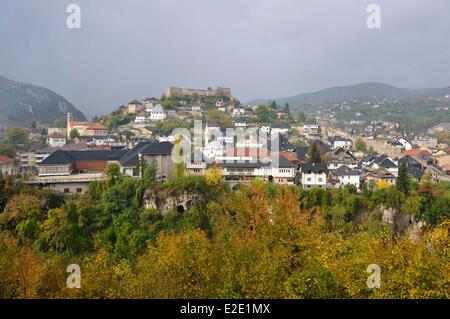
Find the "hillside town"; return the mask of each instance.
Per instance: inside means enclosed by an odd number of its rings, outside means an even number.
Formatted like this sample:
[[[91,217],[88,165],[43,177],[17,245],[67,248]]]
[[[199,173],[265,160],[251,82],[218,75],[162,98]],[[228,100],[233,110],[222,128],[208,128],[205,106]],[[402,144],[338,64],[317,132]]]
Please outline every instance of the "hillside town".
[[[279,106],[274,103],[252,106],[241,103],[232,96],[230,88],[222,88],[201,90],[170,87],[161,99],[153,98],[136,99],[112,112],[116,117],[124,119],[123,124],[117,125],[106,123],[109,119],[100,117],[90,121],[75,121],[71,113],[67,113],[66,127],[30,128],[27,132],[32,145],[27,151],[19,151],[14,159],[3,155],[0,159],[1,174],[22,176],[27,183],[38,188],[53,190],[65,193],[79,194],[87,192],[92,181],[105,180],[105,168],[112,163],[117,163],[122,173],[135,178],[143,177],[139,166],[142,161],[155,164],[158,178],[162,180],[174,177],[179,170],[173,160],[172,149],[180,137],[171,132],[180,126],[194,136],[194,122],[201,124],[201,144],[190,143],[191,155],[184,164],[182,170],[185,175],[204,175],[210,166],[219,168],[223,180],[234,189],[258,179],[278,184],[301,185],[303,189],[318,188],[328,189],[350,187],[359,191],[364,188],[372,190],[395,185],[399,174],[399,167],[404,164],[409,175],[418,182],[427,172],[434,181],[450,181],[450,147],[432,134],[450,134],[450,123],[442,123],[429,128],[426,134],[419,133],[412,139],[399,133],[399,123],[384,121],[373,121],[360,133],[340,127],[325,114],[315,114],[307,116],[291,110],[289,105]]]

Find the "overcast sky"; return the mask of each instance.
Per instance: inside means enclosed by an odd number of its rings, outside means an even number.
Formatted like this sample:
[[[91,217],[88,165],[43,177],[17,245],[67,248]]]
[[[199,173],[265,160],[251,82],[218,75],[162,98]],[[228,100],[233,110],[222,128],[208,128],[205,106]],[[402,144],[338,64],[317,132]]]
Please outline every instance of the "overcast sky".
[[[379,81],[402,87],[441,87],[450,86],[450,1],[442,0],[197,0],[0,0],[0,75],[18,81],[44,86],[62,95],[88,115],[108,113],[114,108],[135,98],[161,96],[168,86],[203,88],[220,85],[232,88],[233,95],[243,101],[258,98],[284,97],[338,85],[353,84],[366,81]],[[372,3],[380,4],[382,11],[382,29],[368,29],[366,25],[366,7]],[[71,30],[66,27],[66,8],[71,2],[81,6],[81,29]]]

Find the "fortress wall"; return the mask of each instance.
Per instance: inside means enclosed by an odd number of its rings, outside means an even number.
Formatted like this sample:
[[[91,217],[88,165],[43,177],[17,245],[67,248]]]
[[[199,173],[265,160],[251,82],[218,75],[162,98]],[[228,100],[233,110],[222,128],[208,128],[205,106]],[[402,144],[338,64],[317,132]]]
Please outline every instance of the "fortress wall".
[[[230,88],[226,88],[218,87],[217,89],[213,90],[193,89],[174,87],[169,87],[166,91],[166,96],[177,95],[186,95],[190,96],[196,94],[200,96],[218,96],[219,94],[231,97],[231,90]]]

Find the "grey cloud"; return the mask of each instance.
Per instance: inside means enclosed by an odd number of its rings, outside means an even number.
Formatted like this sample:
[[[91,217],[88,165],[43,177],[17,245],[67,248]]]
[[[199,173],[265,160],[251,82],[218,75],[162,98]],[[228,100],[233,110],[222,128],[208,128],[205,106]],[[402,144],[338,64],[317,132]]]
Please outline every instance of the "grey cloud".
[[[53,1],[49,0],[0,0],[0,74],[13,79],[45,86],[65,96],[88,115],[107,113],[117,106],[137,97],[160,96],[168,85],[199,87],[223,85],[232,87],[234,94],[242,100],[263,97],[286,96],[335,85],[350,84],[363,81],[381,81],[400,86],[421,87],[450,85],[449,41],[450,27],[450,2],[443,0],[420,1],[380,0],[327,0],[317,1],[279,0],[151,0],[147,1],[87,0]],[[66,16],[65,7],[71,3],[78,3],[82,10],[82,30],[68,30],[65,25]],[[382,8],[382,27],[379,31],[366,29],[366,5],[378,2]]]

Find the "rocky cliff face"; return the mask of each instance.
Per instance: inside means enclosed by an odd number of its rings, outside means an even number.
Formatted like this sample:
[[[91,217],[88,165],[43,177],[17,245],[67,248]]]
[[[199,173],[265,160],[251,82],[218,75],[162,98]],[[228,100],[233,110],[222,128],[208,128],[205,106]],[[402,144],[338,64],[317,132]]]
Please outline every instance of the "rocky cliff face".
[[[381,219],[382,223],[386,224],[390,224],[394,226],[394,230],[399,233],[403,234],[407,234],[410,239],[414,240],[418,240],[421,235],[421,230],[425,223],[420,221],[418,223],[413,215],[403,214],[399,213],[396,209],[382,206],[380,206]]]
[[[48,89],[32,85],[13,81],[0,76],[0,128],[8,128],[14,126],[22,126],[29,127],[33,122],[38,120],[51,125],[55,119],[65,118],[67,112],[71,112],[76,120],[86,120],[85,116],[69,102],[63,97]]]
[[[185,191],[180,193],[174,192],[168,193],[160,192],[153,190],[149,190],[144,193],[143,204],[144,208],[149,209],[154,209],[158,211],[163,214],[175,209],[183,212],[191,209],[194,205],[199,204],[204,204],[205,200],[203,194],[196,192]]]

